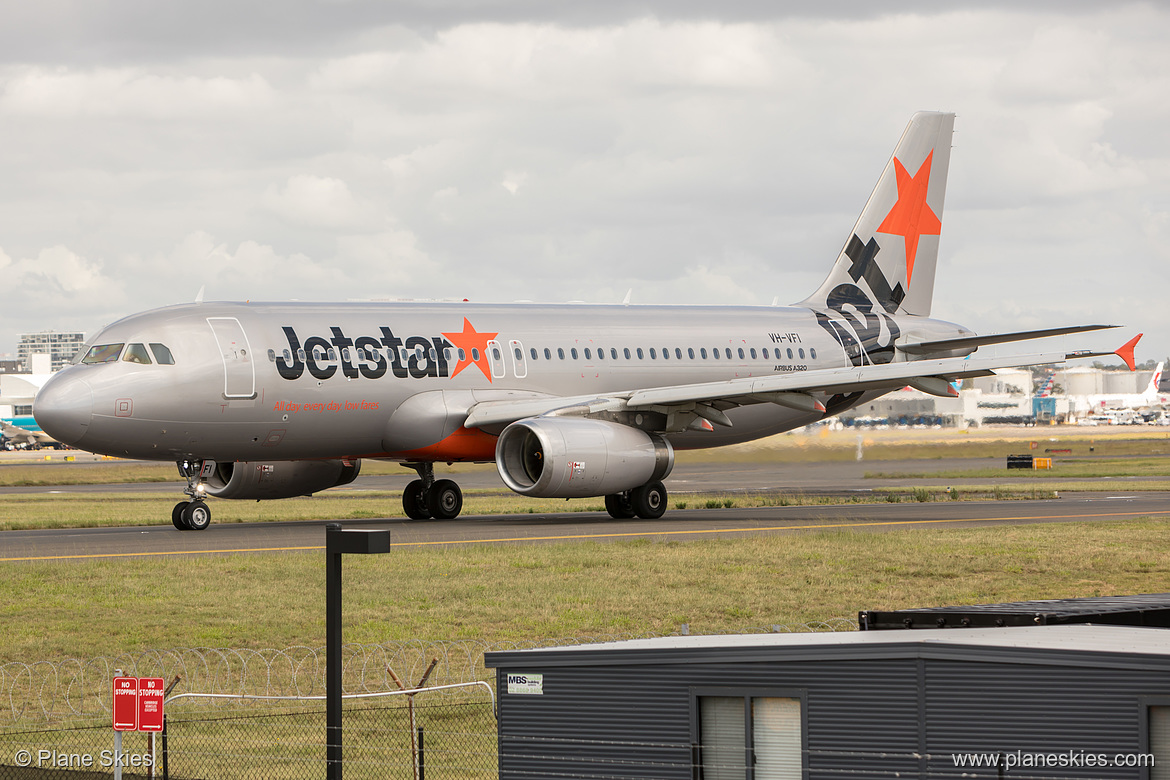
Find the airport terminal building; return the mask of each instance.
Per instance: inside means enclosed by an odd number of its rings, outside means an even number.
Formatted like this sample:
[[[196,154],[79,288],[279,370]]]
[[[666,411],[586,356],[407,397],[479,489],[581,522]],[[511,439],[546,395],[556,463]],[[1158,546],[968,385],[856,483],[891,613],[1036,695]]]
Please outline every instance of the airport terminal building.
[[[869,426],[892,425],[937,425],[960,428],[999,424],[1040,424],[1059,423],[1110,424],[1114,422],[1141,422],[1141,415],[1123,416],[1116,420],[1098,419],[1100,402],[1093,400],[1102,396],[1136,395],[1149,385],[1154,371],[1111,371],[1088,367],[1075,367],[1054,372],[1054,393],[1042,398],[1034,394],[1032,374],[1024,370],[998,370],[995,376],[972,379],[964,382],[957,398],[941,398],[907,388],[893,392],[841,414],[840,418],[845,425]],[[1156,403],[1149,406],[1149,411],[1158,412],[1164,404]],[[1166,423],[1165,414],[1158,419]]]

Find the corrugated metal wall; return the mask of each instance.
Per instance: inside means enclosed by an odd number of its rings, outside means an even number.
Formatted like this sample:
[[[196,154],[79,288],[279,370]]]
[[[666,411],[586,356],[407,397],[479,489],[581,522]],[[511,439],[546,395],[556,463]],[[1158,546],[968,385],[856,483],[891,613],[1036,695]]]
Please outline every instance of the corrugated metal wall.
[[[543,666],[536,660],[499,667],[500,778],[567,777],[596,778],[693,778],[692,690],[759,688],[761,695],[801,692],[806,696],[805,718],[808,778],[875,777],[997,777],[996,769],[955,769],[951,752],[1140,752],[1139,697],[1170,693],[1170,669],[1104,669],[1090,661],[1082,666],[1024,663],[1016,652],[1005,662],[993,662],[996,650],[983,650],[988,661],[909,657],[895,658],[728,662],[713,651],[709,662]],[[1138,768],[1028,768],[1029,777],[1076,778],[1141,778]],[[544,695],[508,695],[505,677],[507,671],[544,673]]]

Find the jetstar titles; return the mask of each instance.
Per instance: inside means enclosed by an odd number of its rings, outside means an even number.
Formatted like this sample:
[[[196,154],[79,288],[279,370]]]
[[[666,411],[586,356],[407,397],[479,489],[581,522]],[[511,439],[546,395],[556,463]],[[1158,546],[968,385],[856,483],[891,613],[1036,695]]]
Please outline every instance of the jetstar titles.
[[[398,378],[450,377],[449,355],[446,351],[455,345],[441,336],[428,337],[420,336],[399,337],[387,326],[380,327],[378,336],[367,335],[350,338],[337,326],[330,327],[330,336],[313,335],[302,340],[293,327],[283,326],[289,349],[275,355],[276,366],[281,378],[291,380],[299,379],[307,369],[310,375],[319,380],[327,379],[338,373],[350,379],[361,377],[372,379],[382,378],[388,371]]]

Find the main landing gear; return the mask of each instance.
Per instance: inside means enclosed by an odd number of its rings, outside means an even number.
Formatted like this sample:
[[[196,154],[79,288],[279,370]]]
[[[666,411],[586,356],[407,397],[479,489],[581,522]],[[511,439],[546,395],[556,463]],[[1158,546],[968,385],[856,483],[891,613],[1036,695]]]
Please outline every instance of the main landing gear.
[[[431,518],[445,520],[457,518],[462,508],[463,500],[461,490],[455,482],[445,479],[435,481],[433,462],[404,464],[416,470],[421,478],[408,483],[402,497],[404,511],[408,518],[415,520],[423,520]]]
[[[613,519],[630,519],[636,517],[643,519],[658,519],[665,513],[668,498],[666,489],[661,481],[655,481],[628,491],[605,496],[605,508]]]
[[[188,484],[184,491],[190,498],[175,505],[172,511],[172,524],[179,530],[205,530],[211,523],[211,511],[203,499],[204,489],[201,480],[203,462],[182,460],[177,462],[180,475],[186,479]]]

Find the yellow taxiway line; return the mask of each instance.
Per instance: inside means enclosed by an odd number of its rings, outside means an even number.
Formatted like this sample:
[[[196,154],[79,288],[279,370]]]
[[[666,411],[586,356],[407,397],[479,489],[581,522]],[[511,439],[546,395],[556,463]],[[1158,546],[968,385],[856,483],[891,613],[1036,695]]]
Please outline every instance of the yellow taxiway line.
[[[1158,512],[1102,513],[1003,517],[884,521],[710,529],[674,530],[582,534],[404,542],[392,542],[390,547],[412,547],[545,541],[561,541],[632,537],[663,537],[681,535],[699,535],[806,530],[907,525],[1017,521],[1069,520],[1116,517],[1158,516]],[[84,559],[268,552],[313,551],[325,550],[325,545],[300,546],[157,551],[16,557],[0,557],[0,562],[71,560]]]

